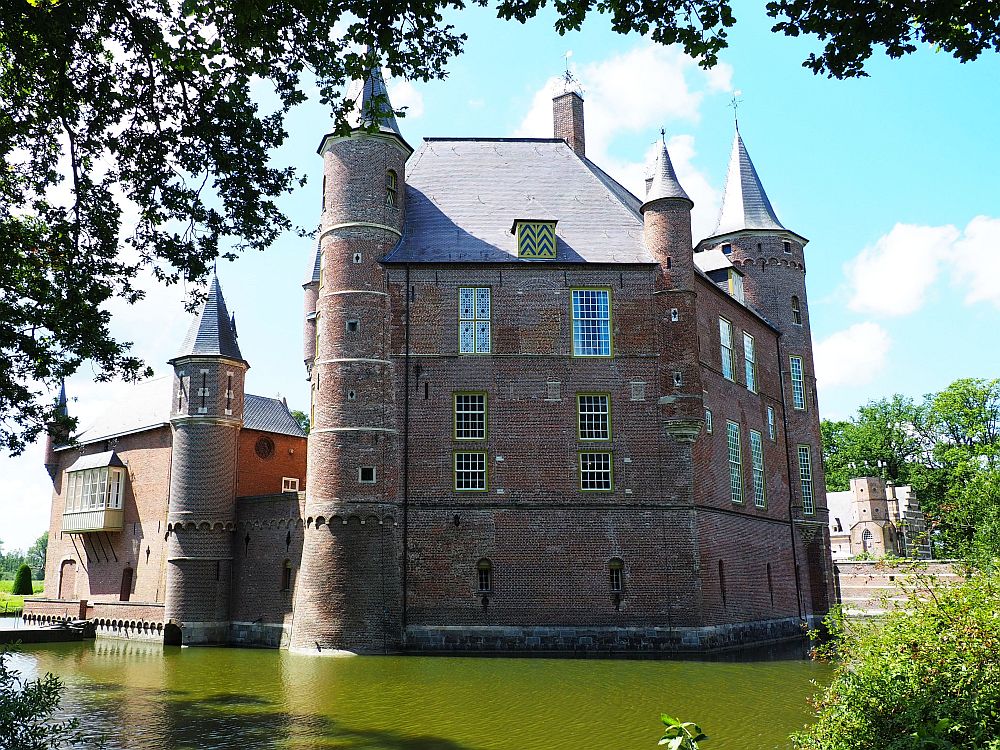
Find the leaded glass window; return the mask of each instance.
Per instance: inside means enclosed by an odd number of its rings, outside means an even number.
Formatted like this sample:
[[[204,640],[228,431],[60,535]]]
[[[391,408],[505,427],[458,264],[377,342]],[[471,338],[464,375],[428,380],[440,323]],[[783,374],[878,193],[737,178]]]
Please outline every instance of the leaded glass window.
[[[801,445],[798,448],[799,469],[802,495],[803,514],[812,515],[814,512],[814,504],[812,480],[811,467],[811,455],[809,446]]]
[[[792,386],[793,404],[794,408],[800,410],[805,408],[805,403],[802,364],[802,359],[793,355],[790,359],[790,367]]]
[[[727,422],[727,443],[730,472],[731,499],[733,503],[743,503],[743,492],[740,429],[739,425],[733,422]]]
[[[580,357],[611,357],[610,289],[573,289],[572,294],[573,343],[573,355]]]
[[[487,354],[491,352],[491,289],[487,287],[460,287],[459,292],[459,352],[465,354]]]

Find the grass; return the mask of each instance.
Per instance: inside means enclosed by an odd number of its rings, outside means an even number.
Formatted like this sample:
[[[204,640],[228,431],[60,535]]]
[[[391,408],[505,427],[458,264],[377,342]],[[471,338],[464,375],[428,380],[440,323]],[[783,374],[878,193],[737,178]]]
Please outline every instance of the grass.
[[[24,597],[19,595],[16,596],[10,593],[13,586],[13,580],[0,580],[0,614],[5,614],[13,612],[20,612],[23,608]],[[44,582],[40,581],[33,581],[33,595],[39,595],[44,593]]]

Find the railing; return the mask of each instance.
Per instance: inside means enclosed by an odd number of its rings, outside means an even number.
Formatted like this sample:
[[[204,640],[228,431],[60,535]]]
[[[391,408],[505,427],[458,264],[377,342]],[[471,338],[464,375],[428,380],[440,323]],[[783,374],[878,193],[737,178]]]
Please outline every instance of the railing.
[[[123,527],[123,510],[108,508],[64,513],[62,523],[62,532],[68,532],[122,531]]]

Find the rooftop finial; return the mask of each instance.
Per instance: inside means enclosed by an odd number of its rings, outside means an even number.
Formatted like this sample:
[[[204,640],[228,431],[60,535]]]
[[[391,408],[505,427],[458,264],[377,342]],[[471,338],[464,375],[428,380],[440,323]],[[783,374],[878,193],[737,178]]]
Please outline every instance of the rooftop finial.
[[[565,66],[563,76],[563,94],[572,91],[582,95],[583,91],[580,82],[573,73],[570,66],[570,59],[573,54],[572,50],[567,50],[564,55]]]
[[[734,115],[734,123],[737,130],[738,130],[738,107],[743,101],[743,99],[739,98],[742,94],[742,90],[735,89],[729,105],[733,109]]]
[[[660,132],[661,138],[661,142],[664,146],[665,144],[665,128],[661,128]]]

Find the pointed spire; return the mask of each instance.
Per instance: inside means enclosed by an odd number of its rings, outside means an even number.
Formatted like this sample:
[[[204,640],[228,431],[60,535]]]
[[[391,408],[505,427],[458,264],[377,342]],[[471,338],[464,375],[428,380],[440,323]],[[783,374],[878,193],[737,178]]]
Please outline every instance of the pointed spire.
[[[63,417],[68,416],[68,409],[65,385],[65,379],[61,379],[61,383],[60,392],[56,404],[55,415]]]
[[[215,356],[244,361],[236,339],[235,320],[229,315],[217,276],[213,274],[207,296],[191,325],[180,351],[169,363],[188,356]]]
[[[655,201],[668,198],[679,198],[687,201],[693,206],[693,202],[679,182],[671,161],[665,141],[665,133],[661,130],[661,148],[654,167],[651,181],[648,186],[647,193],[642,209],[644,211],[648,205]]]
[[[724,195],[718,223],[713,236],[725,234],[746,229],[769,230],[781,230],[785,229],[778,219],[763,188],[737,127],[735,134]]]
[[[230,321],[233,334],[234,338],[238,338],[238,334],[236,324],[235,315],[235,311],[231,316]]]
[[[309,269],[305,285],[319,282],[320,280],[322,258],[321,245],[320,240],[317,240],[313,257]]]
[[[376,63],[363,81],[355,80],[349,88],[347,98],[354,101],[354,108],[349,119],[353,128],[367,127],[374,123],[378,124],[379,130],[393,133],[398,136],[402,137],[390,102],[380,66]]]

